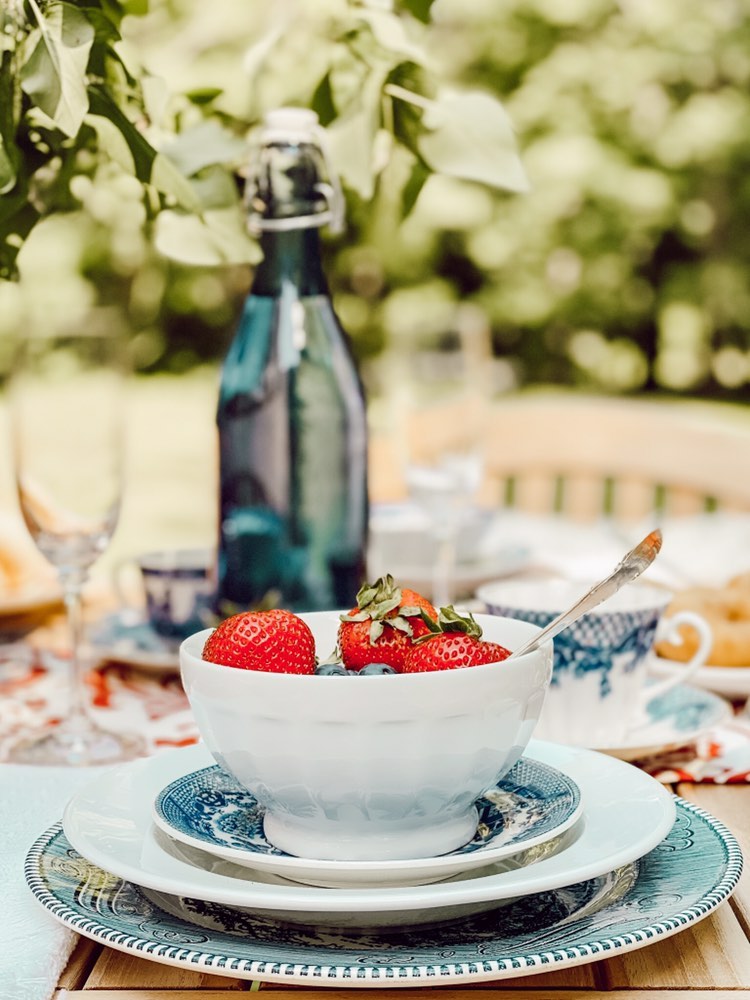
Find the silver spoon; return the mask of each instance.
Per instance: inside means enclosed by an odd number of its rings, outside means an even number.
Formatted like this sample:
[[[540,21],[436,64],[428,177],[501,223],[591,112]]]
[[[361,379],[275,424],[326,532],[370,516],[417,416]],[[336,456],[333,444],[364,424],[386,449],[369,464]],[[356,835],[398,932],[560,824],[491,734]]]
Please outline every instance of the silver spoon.
[[[612,596],[626,584],[636,579],[654,560],[662,547],[662,532],[656,528],[646,536],[642,541],[626,554],[611,574],[588,590],[571,608],[563,612],[553,620],[536,635],[514,651],[508,659],[519,656],[536,648],[559,633],[582,616]]]

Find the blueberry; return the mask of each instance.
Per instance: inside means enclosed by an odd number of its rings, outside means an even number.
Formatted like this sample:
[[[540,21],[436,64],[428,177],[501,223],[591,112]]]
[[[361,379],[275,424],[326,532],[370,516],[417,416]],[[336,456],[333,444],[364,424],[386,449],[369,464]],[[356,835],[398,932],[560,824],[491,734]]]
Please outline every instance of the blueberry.
[[[370,663],[360,669],[359,674],[364,675],[376,675],[395,674],[396,672],[392,666],[382,663]]]
[[[315,674],[320,675],[330,675],[341,676],[348,675],[349,672],[343,664],[339,662],[325,662],[318,665],[315,670]]]

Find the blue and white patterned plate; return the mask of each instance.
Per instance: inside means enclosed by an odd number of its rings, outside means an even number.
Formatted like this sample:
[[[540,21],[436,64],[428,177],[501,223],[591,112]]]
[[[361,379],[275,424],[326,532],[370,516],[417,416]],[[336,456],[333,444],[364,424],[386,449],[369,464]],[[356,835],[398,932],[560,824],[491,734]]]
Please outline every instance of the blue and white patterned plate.
[[[437,985],[503,979],[587,963],[639,948],[670,936],[706,917],[734,891],[742,870],[742,856],[735,838],[721,823],[696,805],[677,799],[677,820],[667,837],[637,864],[586,882],[517,899],[491,911],[432,926],[359,930],[296,926],[199,900],[155,895],[107,873],[84,859],[70,845],[58,824],[42,835],[31,848],[25,864],[26,881],[39,902],[59,921],[78,932],[121,951],[169,965],[241,979],[282,982],[289,985],[367,987]]]
[[[179,642],[169,640],[156,633],[145,616],[136,610],[124,608],[103,618],[90,628],[88,637],[94,655],[100,659],[126,664],[153,672],[179,671]]]
[[[647,721],[628,732],[627,739],[614,746],[602,746],[593,748],[625,760],[636,760],[675,749],[690,744],[713,728],[727,721],[733,714],[731,705],[721,697],[708,691],[688,685],[678,685],[647,705]]]
[[[501,900],[552,890],[596,877],[639,859],[659,844],[671,829],[676,815],[675,798],[659,781],[637,768],[601,753],[531,740],[525,756],[550,764],[571,777],[580,788],[584,815],[567,832],[531,851],[553,851],[531,865],[522,855],[430,884],[392,886],[320,888],[238,865],[173,840],[152,824],[152,805],[160,790],[181,776],[215,764],[205,745],[199,744],[127,762],[96,775],[72,796],[63,813],[63,828],[71,845],[92,863],[121,878],[156,891],[193,897],[229,906],[250,907],[257,911],[284,911],[286,922],[371,925],[400,926],[424,923],[493,908]]]
[[[497,786],[478,802],[479,824],[473,840],[447,855],[403,861],[323,861],[292,856],[274,847],[263,834],[263,810],[255,798],[218,766],[191,772],[168,784],[154,800],[153,821],[172,838],[227,860],[306,883],[325,887],[425,884],[518,855],[553,840],[572,826],[583,812],[579,788],[573,780],[549,764],[523,757]]]

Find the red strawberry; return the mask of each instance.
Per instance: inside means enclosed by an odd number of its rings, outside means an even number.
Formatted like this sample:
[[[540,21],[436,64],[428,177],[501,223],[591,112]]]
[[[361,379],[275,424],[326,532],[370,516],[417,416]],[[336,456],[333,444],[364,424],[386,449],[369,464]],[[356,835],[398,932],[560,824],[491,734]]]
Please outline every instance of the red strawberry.
[[[214,663],[237,668],[280,673],[313,674],[316,663],[314,637],[309,627],[302,619],[288,611],[275,609],[264,611],[249,611],[233,615],[222,622],[207,639],[202,654],[203,659]]]
[[[431,631],[423,616],[437,620],[437,611],[427,599],[413,590],[397,587],[391,575],[385,575],[372,584],[364,584],[357,596],[357,606],[341,619],[338,634],[338,643],[341,660],[348,669],[358,671],[368,664],[375,662],[388,665],[400,672],[414,639]]]
[[[410,650],[402,669],[404,673],[433,671],[460,668],[501,661],[510,655],[510,651],[498,643],[481,640],[482,630],[471,614],[462,617],[452,608],[442,608],[435,629],[417,640]]]

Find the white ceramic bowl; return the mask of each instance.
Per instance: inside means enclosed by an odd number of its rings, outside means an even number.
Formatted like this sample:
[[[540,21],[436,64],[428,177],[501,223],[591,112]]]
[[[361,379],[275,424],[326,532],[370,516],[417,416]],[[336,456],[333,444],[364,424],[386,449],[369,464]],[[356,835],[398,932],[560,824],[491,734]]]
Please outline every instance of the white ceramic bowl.
[[[335,676],[277,674],[218,666],[200,658],[209,629],[185,639],[180,649],[181,675],[200,733],[215,759],[265,806],[265,836],[280,849],[297,856],[327,860],[380,860],[431,857],[453,850],[473,837],[478,819],[474,802],[506,773],[523,753],[539,716],[552,669],[552,644],[508,662],[411,675]],[[485,638],[512,649],[540,630],[528,623],[478,614]],[[301,615],[315,634],[317,652],[326,657],[335,646],[340,612],[320,612]]]

